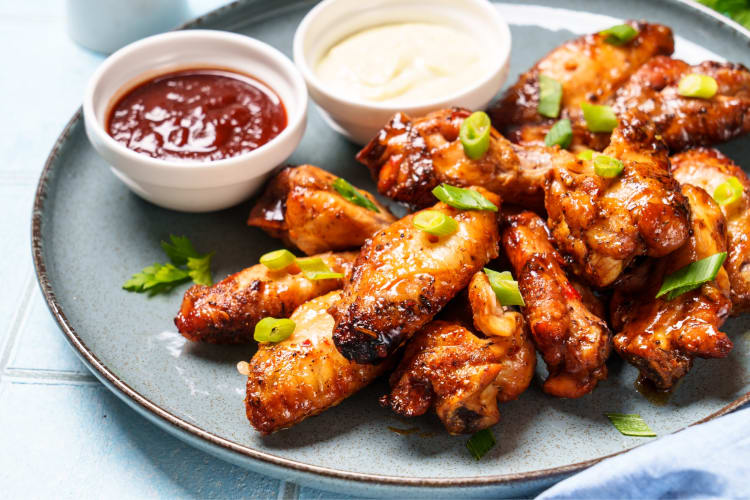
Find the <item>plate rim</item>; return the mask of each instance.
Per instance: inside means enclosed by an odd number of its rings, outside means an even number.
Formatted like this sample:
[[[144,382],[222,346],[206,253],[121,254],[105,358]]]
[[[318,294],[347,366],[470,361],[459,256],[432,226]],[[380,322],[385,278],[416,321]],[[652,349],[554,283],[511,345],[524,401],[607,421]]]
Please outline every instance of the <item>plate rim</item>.
[[[31,232],[31,249],[36,278],[48,308],[68,342],[86,366],[107,388],[138,413],[172,434],[191,445],[203,444],[205,451],[226,452],[263,463],[281,472],[290,470],[331,479],[381,485],[409,487],[475,487],[505,485],[551,478],[576,472],[641,446],[637,445],[614,453],[583,461],[556,467],[524,472],[478,476],[462,476],[449,478],[433,477],[415,477],[362,473],[309,464],[301,461],[285,458],[235,442],[208,431],[179,417],[143,396],[110,370],[87,346],[70,323],[58,302],[47,272],[42,234],[42,216],[47,195],[48,181],[60,152],[73,128],[81,123],[82,111],[80,106],[58,136],[46,160],[38,181],[32,209]],[[750,31],[732,20],[693,0],[664,0],[668,3],[685,5],[737,31],[750,41]],[[207,20],[256,0],[237,0],[184,23],[176,29],[186,29],[201,25]],[[686,428],[712,420],[731,412],[750,401],[750,391],[715,412],[672,433],[680,432]]]

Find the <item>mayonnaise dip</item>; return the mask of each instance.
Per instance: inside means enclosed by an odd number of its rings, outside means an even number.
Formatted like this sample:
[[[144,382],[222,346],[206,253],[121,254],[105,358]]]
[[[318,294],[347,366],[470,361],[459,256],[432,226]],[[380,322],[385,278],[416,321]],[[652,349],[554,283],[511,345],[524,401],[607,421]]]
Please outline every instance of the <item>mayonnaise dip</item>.
[[[414,104],[450,95],[471,86],[487,73],[489,65],[478,41],[468,34],[447,25],[428,23],[399,23],[379,26],[361,31],[344,39],[332,47],[317,64],[316,75],[335,92],[354,98],[391,104]]]

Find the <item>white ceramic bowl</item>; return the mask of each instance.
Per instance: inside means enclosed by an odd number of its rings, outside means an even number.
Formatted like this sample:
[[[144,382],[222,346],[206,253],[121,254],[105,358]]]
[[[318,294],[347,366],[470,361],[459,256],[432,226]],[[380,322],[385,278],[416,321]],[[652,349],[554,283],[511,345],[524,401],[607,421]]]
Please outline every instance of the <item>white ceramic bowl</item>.
[[[274,168],[284,162],[296,148],[304,134],[308,99],[304,81],[292,62],[280,52],[266,44],[245,36],[220,31],[202,30],[186,30],[149,37],[129,45],[110,56],[92,76],[84,97],[83,108],[86,132],[95,149],[111,166],[116,176],[138,195],[162,207],[183,211],[202,212],[227,208],[244,200],[260,187]],[[177,70],[197,67],[216,67],[232,69],[259,79],[276,92],[283,102],[287,112],[287,127],[277,136],[256,150],[227,159],[207,162],[176,161],[159,159],[135,152],[113,139],[105,130],[105,121],[113,101],[135,85],[158,75]]]
[[[325,0],[310,11],[301,22],[295,34],[293,48],[294,61],[304,77],[310,94],[327,122],[335,129],[359,144],[363,144],[372,139],[393,114],[400,111],[417,116],[433,110],[453,106],[459,106],[474,110],[484,108],[500,90],[508,74],[511,45],[510,29],[493,5],[485,0]],[[406,22],[425,22],[448,25],[477,37],[491,64],[485,75],[470,87],[450,95],[410,106],[366,101],[340,95],[330,89],[315,73],[315,66],[333,45],[356,32],[378,25]]]

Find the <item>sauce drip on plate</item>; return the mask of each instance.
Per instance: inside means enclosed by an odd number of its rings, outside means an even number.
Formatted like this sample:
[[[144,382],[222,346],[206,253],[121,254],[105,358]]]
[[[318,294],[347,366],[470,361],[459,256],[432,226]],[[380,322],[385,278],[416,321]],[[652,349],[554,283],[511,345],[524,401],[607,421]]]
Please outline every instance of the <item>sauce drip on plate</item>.
[[[111,109],[107,124],[108,133],[116,140],[134,151],[156,158],[175,160],[208,161],[230,158],[257,149],[278,135],[287,125],[286,111],[282,102],[275,92],[261,82],[245,75],[221,69],[191,69],[161,75],[136,86],[119,99]]]

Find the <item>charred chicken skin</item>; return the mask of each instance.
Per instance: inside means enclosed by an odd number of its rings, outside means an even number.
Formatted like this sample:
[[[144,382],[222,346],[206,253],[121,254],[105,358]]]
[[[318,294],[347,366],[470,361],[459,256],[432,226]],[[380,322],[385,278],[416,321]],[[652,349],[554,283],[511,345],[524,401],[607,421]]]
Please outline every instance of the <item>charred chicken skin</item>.
[[[607,104],[617,91],[643,64],[656,55],[670,55],[674,49],[674,42],[671,30],[663,25],[629,21],[638,31],[638,35],[626,44],[618,46],[605,42],[605,36],[598,33],[586,35],[567,42],[556,48],[539,61],[512,86],[498,103],[489,110],[493,123],[499,131],[515,141],[523,143],[540,143],[556,119],[545,118],[538,111],[540,90],[539,85],[539,75],[546,75],[562,84],[562,96],[560,118],[570,118],[574,131],[574,144],[585,144],[593,149],[602,150],[609,140],[609,133],[590,133],[582,117],[581,103]]]
[[[550,173],[545,192],[545,204],[548,214],[548,222],[559,251],[569,261],[574,272],[596,287],[605,287],[613,282],[637,255],[661,257],[677,249],[686,242],[689,231],[689,208],[677,182],[672,176],[666,147],[657,139],[655,127],[645,116],[637,113],[614,131],[610,144],[603,153],[622,162],[624,168],[618,176],[609,179],[595,173],[592,161],[581,160],[565,169],[555,169]]]
[[[525,304],[522,309],[536,346],[547,364],[549,375],[543,386],[545,392],[558,397],[576,398],[591,392],[599,381],[607,377],[606,361],[611,351],[611,334],[604,320],[593,313],[592,309],[601,310],[601,306],[592,307],[586,305],[598,302],[590,291],[578,292],[584,287],[569,280],[562,269],[563,258],[553,249],[548,231],[542,219],[534,213],[528,211],[506,216],[506,223],[502,233],[502,244],[515,272]]]
[[[406,417],[421,415],[433,407],[450,434],[472,433],[496,424],[500,418],[498,403],[516,399],[529,385],[533,377],[536,360],[533,346],[521,314],[499,304],[486,275],[479,271],[472,279],[468,291],[475,326],[479,335],[460,323],[437,320],[430,323],[413,338],[406,348],[403,360],[391,377],[392,392],[381,398],[381,404]]]
[[[700,148],[686,151],[672,157],[671,162],[674,177],[682,184],[688,184],[702,188],[709,193],[714,193],[717,187],[732,177],[736,177],[744,189],[739,200],[721,206],[727,225],[727,236],[728,256],[724,266],[729,276],[731,289],[732,313],[738,314],[750,311],[750,180],[741,168],[717,150]]]
[[[189,340],[221,344],[249,343],[253,338],[254,328],[258,321],[268,316],[278,318],[288,317],[298,306],[313,298],[342,287],[344,279],[309,280],[294,265],[282,270],[272,271],[261,263],[231,275],[212,286],[194,285],[186,291],[178,315],[174,320],[179,332]],[[327,253],[319,255],[332,271],[348,274],[357,255],[354,251],[339,253]]]
[[[295,246],[308,255],[329,251],[344,250],[361,247],[366,239],[374,233],[395,221],[395,217],[368,192],[362,190],[358,191],[375,205],[376,211],[348,202],[332,186],[337,177],[332,174],[312,165],[302,165],[284,169],[269,182],[264,193],[253,208],[247,225],[259,227],[274,237],[282,239],[286,244]]]
[[[726,141],[750,130],[750,71],[740,64],[724,63],[708,61],[692,66],[683,61],[666,57],[655,57],[640,68],[616,94],[614,108],[619,115],[626,115],[629,111],[637,109],[647,113],[656,126],[657,132],[672,151],[679,151],[691,146],[706,146]],[[692,73],[711,76],[718,84],[717,94],[708,99],[685,97],[678,95],[678,84],[683,77]]]
[[[261,343],[249,364],[249,372],[246,390],[246,412],[251,425],[265,435],[293,425],[338,404],[345,399],[367,385],[388,368],[388,364],[374,365],[360,365],[344,359],[333,344],[332,335],[334,320],[326,311],[340,297],[340,291],[334,291],[306,302],[297,308],[290,317],[296,324],[295,330],[289,338],[277,343]]]
[[[382,361],[430,321],[450,299],[467,286],[472,276],[490,260],[498,255],[498,230],[495,212],[460,210],[440,202],[432,208],[454,218],[458,225],[455,233],[437,238],[413,226],[414,214],[409,215],[375,234],[363,247],[355,263],[351,279],[345,285],[341,300],[331,307],[330,312],[336,322],[333,337],[337,347],[346,358],[359,363],[376,363]],[[499,207],[501,199],[481,188],[473,188]]]
[[[695,357],[712,358],[726,357],[734,345],[719,328],[732,309],[729,294],[729,281],[726,270],[722,267],[714,280],[670,300],[665,296],[655,298],[664,277],[693,262],[726,250],[726,227],[723,215],[714,200],[702,189],[686,184],[682,188],[691,205],[691,236],[684,246],[672,254],[652,263],[648,270],[637,273],[641,279],[636,278],[616,290],[611,304],[613,325],[615,330],[614,347],[620,355],[640,370],[641,376],[651,380],[657,389],[670,390],[689,370]]]

